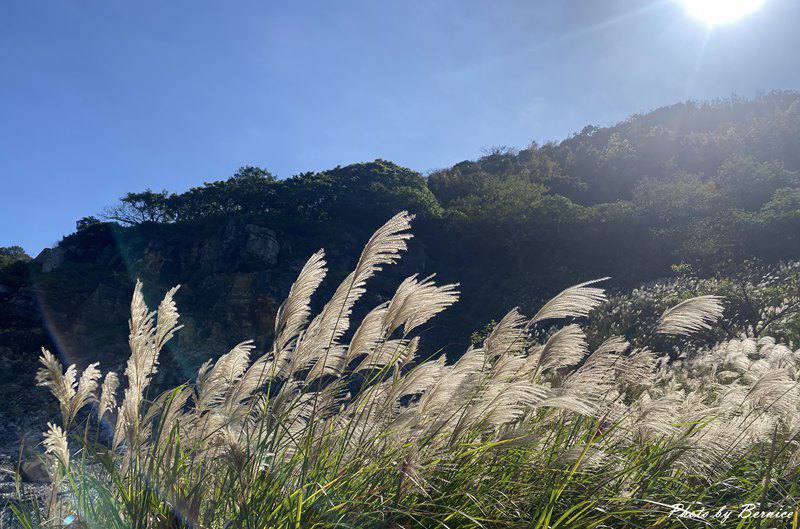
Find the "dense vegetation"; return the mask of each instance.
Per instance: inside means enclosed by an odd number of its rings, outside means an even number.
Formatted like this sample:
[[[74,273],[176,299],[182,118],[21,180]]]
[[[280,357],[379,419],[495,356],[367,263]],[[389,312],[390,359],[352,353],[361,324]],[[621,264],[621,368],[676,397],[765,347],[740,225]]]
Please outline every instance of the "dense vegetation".
[[[800,94],[777,91],[754,101],[734,99],[709,103],[684,103],[632,118],[610,128],[588,127],[566,141],[521,149],[496,149],[476,161],[465,161],[426,176],[381,160],[278,180],[265,170],[247,166],[227,180],[212,182],[179,194],[148,191],[125,195],[120,205],[106,212],[107,218],[130,224],[146,222],[191,222],[217,216],[244,215],[378,225],[386,211],[405,209],[421,215],[424,223],[432,223],[480,255],[502,256],[504,263],[549,264],[582,277],[590,266],[632,279],[664,275],[670,264],[685,262],[703,271],[715,270],[729,260],[741,261],[744,256],[756,256],[772,260],[798,254],[800,209]],[[588,257],[601,262],[588,264]]]
[[[460,281],[469,306],[455,308],[449,324],[460,320],[464,334],[514,304],[530,305],[552,294],[555,289],[587,277],[613,275],[615,287],[628,288],[640,282],[671,275],[671,266],[680,265],[704,276],[733,272],[744,260],[757,259],[770,263],[800,257],[800,93],[776,91],[755,100],[732,99],[707,103],[687,102],[633,117],[609,128],[588,127],[565,141],[517,150],[497,148],[478,159],[424,175],[382,160],[278,179],[264,169],[244,167],[228,180],[213,181],[181,193],[146,191],[126,194],[118,205],[105,210],[104,217],[158,237],[165,233],[152,225],[198,226],[217,224],[231,218],[248,218],[262,225],[283,230],[291,239],[335,227],[358,236],[381,223],[387,212],[405,209],[418,215],[417,230],[427,265],[447,279]],[[90,233],[99,221],[92,216],[79,221],[79,228]]]
[[[374,305],[391,298],[394,283],[414,271],[438,273],[440,281],[460,283],[461,301],[429,323],[421,345],[428,353],[444,349],[452,360],[461,356],[471,334],[516,305],[529,312],[563,288],[592,277],[612,276],[607,288],[624,293],[644,282],[676,276],[697,295],[746,293],[749,284],[762,295],[760,268],[800,258],[800,93],[776,91],[754,100],[735,99],[705,103],[682,103],[637,116],[608,128],[589,127],[564,141],[519,149],[493,149],[483,157],[424,175],[382,159],[279,180],[265,169],[244,166],[234,176],[178,193],[142,190],[127,195],[116,205],[79,220],[76,231],[32,261],[17,247],[0,251],[0,401],[0,421],[10,426],[0,433],[0,445],[12,446],[27,430],[39,431],[41,392],[31,392],[38,347],[44,344],[83,367],[98,359],[111,369],[119,369],[126,359],[127,304],[137,278],[144,280],[147,298],[179,282],[184,329],[172,343],[180,353],[164,357],[170,367],[155,374],[158,388],[185,381],[207,357],[240,340],[253,337],[260,352],[271,347],[277,306],[306,257],[322,247],[329,248],[328,263],[331,278],[342,279],[357,256],[361,242],[394,211],[407,210],[416,214],[415,237],[405,262],[376,282],[365,297]],[[668,302],[648,293],[651,299],[620,299],[619,321],[593,317],[587,331],[591,345],[611,332],[635,341],[641,318],[655,321]],[[739,295],[713,336],[703,336],[705,344],[734,337],[755,318],[750,297]],[[791,324],[766,331],[782,340],[797,340]],[[329,287],[321,286],[321,298],[333,294]],[[355,306],[354,316],[362,317],[365,306]]]
[[[378,271],[398,261],[409,239],[410,215],[400,212],[371,236],[353,269],[312,319],[311,300],[327,273],[324,251],[313,254],[302,268],[276,318],[272,347],[257,353],[249,340],[201,366],[193,382],[158,393],[150,383],[162,365],[162,351],[180,330],[174,287],[151,312],[137,283],[133,295],[129,328],[130,351],[123,384],[115,371],[102,376],[97,364],[67,367],[44,349],[37,380],[59,403],[60,421],[48,425],[44,443],[53,489],[30,510],[23,501],[13,507],[24,527],[58,527],[66,520],[81,527],[170,529],[247,527],[342,528],[458,527],[505,528],[686,527],[700,522],[750,527],[789,525],[796,506],[799,468],[800,353],[763,334],[774,323],[778,329],[796,312],[800,296],[777,292],[784,282],[767,279],[746,286],[763,325],[746,336],[701,348],[681,340],[713,330],[728,301],[712,294],[685,298],[688,289],[725,289],[714,282],[690,282],[662,289],[662,300],[678,301],[650,322],[644,318],[635,329],[635,344],[613,333],[591,347],[580,324],[607,299],[597,279],[565,289],[528,318],[514,308],[455,362],[419,348],[419,330],[458,299],[457,285],[441,285],[415,275],[402,281],[391,298],[370,310],[351,333],[353,309]],[[619,306],[623,314],[647,304],[635,293]],[[700,511],[727,513],[724,520],[691,518]],[[797,264],[776,272],[782,277],[796,277]],[[678,350],[677,360],[670,361],[670,348]]]
[[[19,262],[25,262],[30,260],[30,256],[25,253],[24,249],[18,246],[12,246],[10,247],[0,247],[0,269],[5,269]]]
[[[459,322],[462,336],[513,305],[529,306],[553,294],[556,289],[588,277],[612,275],[614,287],[624,288],[672,274],[673,264],[703,276],[732,273],[745,260],[758,259],[768,263],[800,257],[800,93],[776,91],[755,100],[732,99],[707,103],[687,102],[633,117],[609,128],[588,127],[565,141],[521,149],[495,149],[479,159],[424,175],[382,160],[278,179],[264,169],[245,167],[226,180],[214,181],[181,193],[146,191],[130,193],[98,216],[130,228],[121,229],[89,216],[78,221],[78,232],[64,240],[63,246],[85,255],[103,254],[103,245],[114,244],[135,275],[148,276],[151,271],[134,267],[147,247],[163,243],[189,245],[233,219],[276,230],[285,246],[293,247],[318,237],[352,253],[357,249],[354,241],[381,223],[389,211],[407,210],[418,215],[417,231],[422,263],[448,280],[460,282],[467,302],[445,318],[450,329]],[[161,272],[147,282],[166,289],[171,282],[189,282],[192,267],[172,270],[168,278]],[[331,264],[334,273],[344,273],[346,259]],[[260,266],[249,262],[246,271]]]

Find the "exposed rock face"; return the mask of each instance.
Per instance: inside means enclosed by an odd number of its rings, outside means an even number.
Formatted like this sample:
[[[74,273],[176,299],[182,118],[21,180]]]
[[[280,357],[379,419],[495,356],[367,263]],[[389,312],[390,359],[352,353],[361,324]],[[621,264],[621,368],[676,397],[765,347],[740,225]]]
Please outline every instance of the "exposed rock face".
[[[57,248],[43,252],[36,262],[39,268],[34,271],[33,292],[51,335],[67,361],[88,362],[94,357],[111,369],[121,365],[127,355],[125,337],[132,286],[137,278],[143,280],[148,300],[154,307],[165,290],[176,284],[183,285],[176,298],[185,327],[173,346],[182,352],[173,360],[172,368],[179,367],[181,381],[201,361],[224,352],[239,340],[252,338],[264,341],[269,337],[277,304],[290,285],[295,262],[280,260],[280,246],[277,232],[269,228],[232,219],[222,226],[207,226],[205,231],[181,226],[156,226],[125,230],[105,226],[97,229],[94,240],[87,241],[88,233],[68,238]],[[149,228],[159,233],[148,233]]]
[[[258,263],[262,263],[269,266],[274,266],[277,262],[279,247],[275,232],[268,228],[258,226],[251,224],[247,224],[244,228],[246,236],[244,245],[245,253],[245,257]]]
[[[63,248],[56,247],[54,248],[49,248],[45,249],[36,257],[36,261],[41,267],[42,273],[48,273],[55,270],[64,263],[66,253]]]

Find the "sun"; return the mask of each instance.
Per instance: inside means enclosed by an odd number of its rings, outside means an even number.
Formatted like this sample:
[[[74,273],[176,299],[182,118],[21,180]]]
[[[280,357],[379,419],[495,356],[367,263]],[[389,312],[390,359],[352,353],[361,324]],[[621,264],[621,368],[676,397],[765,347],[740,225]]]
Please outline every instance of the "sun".
[[[760,9],[763,5],[765,0],[680,0],[687,12],[693,17],[703,22],[709,26],[715,26],[733,23],[748,15],[753,13]]]

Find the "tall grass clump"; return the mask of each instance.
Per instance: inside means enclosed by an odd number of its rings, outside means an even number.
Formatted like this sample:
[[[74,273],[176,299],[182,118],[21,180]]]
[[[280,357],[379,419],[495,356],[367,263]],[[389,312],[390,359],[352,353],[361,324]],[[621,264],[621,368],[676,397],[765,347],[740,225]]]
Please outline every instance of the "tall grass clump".
[[[621,527],[672,527],[690,523],[670,515],[676,503],[715,507],[753,503],[761,509],[794,509],[800,460],[800,389],[797,382],[800,353],[769,339],[743,337],[703,349],[688,349],[671,356],[643,345],[632,347],[623,336],[609,336],[591,351],[580,322],[607,299],[597,280],[569,287],[528,318],[515,309],[506,314],[479,345],[471,347],[455,362],[419,351],[419,328],[458,300],[457,284],[437,284],[434,277],[412,276],[401,282],[392,298],[369,311],[360,322],[351,322],[353,309],[373,275],[399,259],[406,246],[412,217],[404,212],[393,217],[369,239],[355,267],[313,318],[310,299],[327,275],[323,250],[309,258],[276,315],[272,349],[260,353],[247,341],[200,368],[194,381],[154,395],[151,385],[163,347],[181,327],[172,288],[154,312],[147,308],[138,282],[131,302],[130,354],[123,378],[110,371],[102,377],[95,363],[79,373],[74,365],[66,369],[45,350],[37,382],[48,388],[59,402],[62,417],[45,432],[45,453],[52,478],[52,491],[32,516],[20,507],[16,511],[24,527],[63,525],[64,521],[92,528],[200,528]],[[681,337],[710,328],[722,314],[723,300],[713,295],[686,299],[665,312],[648,334],[679,348]],[[761,521],[737,520],[743,527]]]

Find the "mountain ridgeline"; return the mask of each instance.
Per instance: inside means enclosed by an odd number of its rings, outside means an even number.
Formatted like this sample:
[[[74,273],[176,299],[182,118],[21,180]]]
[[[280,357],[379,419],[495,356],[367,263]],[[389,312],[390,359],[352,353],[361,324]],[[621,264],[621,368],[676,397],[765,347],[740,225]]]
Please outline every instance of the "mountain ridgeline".
[[[800,258],[800,92],[774,92],[754,100],[734,99],[705,103],[682,103],[631,118],[610,128],[588,127],[565,141],[517,150],[495,149],[475,161],[465,161],[425,176],[382,159],[279,180],[264,169],[244,167],[229,179],[211,182],[178,194],[149,191],[130,193],[101,216],[80,219],[77,231],[31,261],[14,248],[0,253],[0,358],[7,425],[28,412],[37,353],[41,344],[54,348],[64,359],[84,365],[97,360],[117,370],[126,357],[128,305],[136,277],[142,279],[149,300],[176,284],[183,285],[176,298],[186,326],[162,361],[174,368],[159,370],[184,381],[207,358],[216,357],[241,340],[253,338],[262,350],[270,344],[275,313],[302,264],[314,251],[325,247],[331,271],[319,297],[324,300],[349,270],[372,231],[400,209],[417,214],[408,257],[375,279],[357,310],[365,310],[388,298],[397,278],[423,269],[445,282],[460,282],[461,302],[430,324],[422,347],[432,354],[441,348],[456,356],[474,331],[518,304],[525,309],[570,284],[610,275],[609,287],[627,287],[689,269],[700,275],[725,274],[749,259],[771,262]]]

